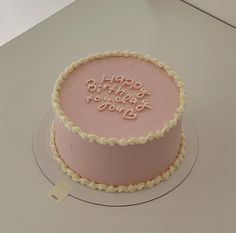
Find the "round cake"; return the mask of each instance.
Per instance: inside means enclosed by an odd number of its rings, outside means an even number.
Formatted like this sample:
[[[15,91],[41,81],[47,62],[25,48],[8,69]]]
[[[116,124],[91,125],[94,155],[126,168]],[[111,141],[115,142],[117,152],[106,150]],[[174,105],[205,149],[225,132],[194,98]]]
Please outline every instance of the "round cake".
[[[132,192],[146,187],[149,188],[163,180],[167,179],[175,170],[183,159],[186,144],[181,122],[185,103],[185,96],[183,83],[177,75],[166,65],[156,59],[137,53],[132,53],[124,51],[115,51],[91,55],[71,64],[60,76],[55,85],[52,97],[52,103],[56,114],[51,129],[51,145],[53,156],[60,165],[63,171],[67,173],[74,180],[93,188],[113,192]]]

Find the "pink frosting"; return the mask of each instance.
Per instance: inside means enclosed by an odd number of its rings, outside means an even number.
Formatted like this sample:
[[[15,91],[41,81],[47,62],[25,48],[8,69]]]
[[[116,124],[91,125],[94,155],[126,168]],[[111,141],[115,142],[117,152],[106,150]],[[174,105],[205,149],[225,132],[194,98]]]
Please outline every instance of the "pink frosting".
[[[76,68],[67,78],[62,85],[60,93],[60,101],[61,107],[70,120],[84,131],[100,136],[122,138],[145,136],[149,133],[160,129],[172,118],[179,104],[179,90],[174,81],[170,78],[166,72],[149,62],[129,57],[109,57],[103,59],[93,60]],[[145,144],[122,146],[117,145],[113,146],[92,143],[87,140],[83,140],[79,135],[67,129],[56,117],[54,122],[56,142],[60,156],[70,168],[81,175],[99,183],[111,185],[125,185],[138,183],[151,179],[165,171],[176,158],[180,148],[181,132],[181,121],[161,138],[152,141]],[[98,111],[97,107],[100,103],[91,101],[85,97],[94,93],[89,93],[86,82],[92,79],[99,84],[104,74],[108,77],[120,75],[127,77],[137,82],[143,83],[144,89],[151,93],[141,100],[147,100],[145,103],[150,107],[136,112],[138,117],[134,120],[127,120],[123,118],[121,113],[108,111]],[[100,92],[100,97],[104,98],[104,93]],[[129,92],[133,95],[136,91],[132,90]],[[107,95],[108,91],[106,93],[107,97],[112,97]]]
[[[95,134],[99,136],[109,137],[126,138],[132,137],[145,136],[150,132],[156,131],[161,128],[171,119],[179,104],[179,90],[174,82],[165,71],[159,68],[153,64],[136,58],[127,57],[109,57],[107,58],[94,60],[80,66],[73,71],[63,83],[60,93],[61,107],[69,118],[71,120],[84,131]],[[143,84],[145,89],[149,91],[151,95],[144,99],[148,99],[153,109],[140,112],[139,111],[137,120],[126,120],[122,118],[122,114],[117,112],[103,111],[97,111],[98,103],[93,102],[87,103],[86,100],[86,96],[93,94],[88,92],[86,84],[87,80],[94,79],[98,84],[102,79],[103,75],[110,77],[113,75],[123,75]]]
[[[92,143],[87,140],[81,139],[79,135],[73,133],[67,129],[66,129],[64,125],[56,119],[54,124],[56,132],[56,143],[60,154],[62,158],[69,167],[83,177],[85,177],[97,182],[112,185],[133,184],[149,180],[160,174],[166,170],[176,158],[180,147],[181,125],[180,121],[177,126],[171,129],[164,137],[145,144],[124,146],[124,147],[118,145],[112,146],[106,146],[95,143]]]

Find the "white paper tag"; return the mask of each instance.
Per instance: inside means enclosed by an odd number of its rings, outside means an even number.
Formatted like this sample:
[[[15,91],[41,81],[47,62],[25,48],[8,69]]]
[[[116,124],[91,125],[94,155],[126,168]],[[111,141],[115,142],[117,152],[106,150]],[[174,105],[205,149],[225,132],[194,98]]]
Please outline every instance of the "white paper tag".
[[[61,181],[56,182],[54,186],[52,188],[47,194],[48,197],[54,201],[59,204],[60,203],[64,200],[73,189],[73,187],[69,184],[64,181],[61,180]]]

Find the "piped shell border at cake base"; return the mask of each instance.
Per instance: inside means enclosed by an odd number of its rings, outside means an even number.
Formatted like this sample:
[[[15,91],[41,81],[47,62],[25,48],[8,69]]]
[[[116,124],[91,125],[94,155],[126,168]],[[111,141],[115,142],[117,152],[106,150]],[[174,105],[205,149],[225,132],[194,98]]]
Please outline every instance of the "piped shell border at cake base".
[[[95,142],[99,144],[112,146],[116,144],[122,146],[140,144],[144,144],[148,142],[162,137],[172,128],[177,125],[178,122],[181,118],[184,111],[186,99],[183,81],[179,77],[175,72],[171,70],[169,66],[162,62],[157,59],[136,52],[118,51],[110,51],[102,53],[93,54],[76,62],[74,62],[61,73],[55,84],[52,96],[52,104],[58,118],[65,126],[66,128],[75,133],[79,134],[82,139],[86,139],[91,142]],[[172,117],[162,128],[153,132],[149,132],[148,134],[141,137],[133,137],[126,139],[122,138],[106,137],[101,137],[95,134],[90,133],[83,131],[80,127],[76,125],[70,120],[61,107],[60,102],[60,98],[59,94],[63,83],[70,73],[80,65],[96,59],[102,59],[108,57],[131,57],[146,61],[151,63],[166,71],[169,76],[174,80],[180,92],[179,97],[179,105]]]
[[[98,183],[87,178],[81,177],[78,173],[74,171],[64,162],[62,158],[61,158],[56,145],[55,136],[55,130],[53,125],[53,123],[51,127],[50,140],[50,145],[52,152],[53,157],[57,162],[61,168],[62,171],[71,177],[73,181],[78,182],[85,185],[90,188],[94,189],[103,190],[107,192],[132,192],[141,190],[145,188],[150,188],[158,184],[162,181],[167,180],[175,171],[180,165],[184,158],[186,149],[186,140],[185,136],[184,131],[182,131],[181,136],[181,140],[179,152],[176,158],[172,163],[167,169],[166,171],[150,180],[136,184],[125,185],[121,185],[117,186]]]

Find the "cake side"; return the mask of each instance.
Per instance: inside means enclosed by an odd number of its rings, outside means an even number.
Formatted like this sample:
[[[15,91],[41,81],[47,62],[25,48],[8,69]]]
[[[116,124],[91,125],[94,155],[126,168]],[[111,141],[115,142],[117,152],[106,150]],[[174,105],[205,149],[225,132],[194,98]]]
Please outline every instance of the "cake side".
[[[179,167],[184,158],[185,154],[186,144],[186,139],[183,130],[181,134],[181,139],[180,143],[179,150],[175,158],[168,167],[166,167],[164,171],[160,173],[156,173],[154,177],[147,180],[142,179],[142,181],[138,183],[134,183],[118,185],[113,183],[111,184],[107,184],[107,181],[103,183],[101,182],[97,182],[81,175],[80,172],[74,170],[65,162],[65,158],[62,158],[61,154],[57,146],[56,139],[54,124],[52,124],[50,136],[50,144],[52,152],[53,158],[56,160],[62,171],[72,178],[73,181],[78,182],[90,188],[104,191],[109,192],[132,192],[141,190],[145,188],[151,188],[156,185],[163,181],[168,180],[170,176],[174,174],[175,170]],[[106,175],[106,177],[111,177],[114,175],[111,169]],[[133,165],[131,167],[127,167],[129,171],[132,171]],[[80,138],[79,141],[81,140],[86,143],[86,141]],[[127,183],[127,181],[124,182]]]
[[[62,159],[72,170],[78,173],[81,177],[85,177],[98,183],[117,186],[135,184],[153,179],[158,174],[163,174],[176,158],[180,150],[181,138],[181,133],[182,129],[181,125],[181,121],[163,137],[145,144],[122,146],[116,145],[112,146],[108,145],[101,145],[96,143],[92,143],[86,140],[81,139],[79,135],[73,133],[63,126],[59,120],[55,119],[53,124],[55,132],[55,143]]]

